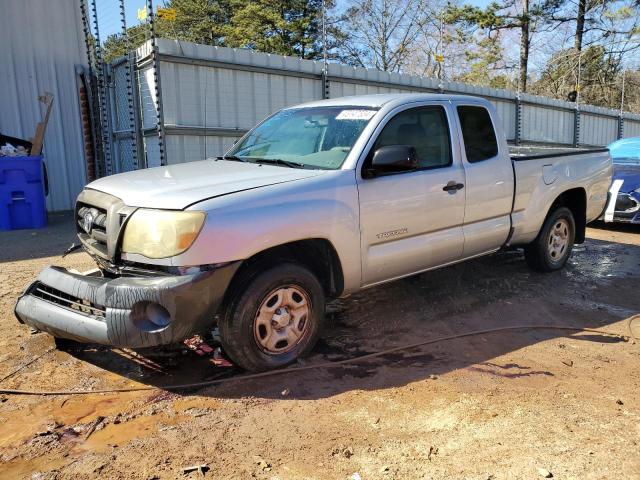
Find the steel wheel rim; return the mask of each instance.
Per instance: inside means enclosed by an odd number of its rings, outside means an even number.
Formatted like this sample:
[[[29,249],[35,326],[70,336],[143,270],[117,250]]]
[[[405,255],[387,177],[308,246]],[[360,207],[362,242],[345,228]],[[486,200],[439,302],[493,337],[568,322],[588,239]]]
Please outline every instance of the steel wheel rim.
[[[548,253],[552,261],[557,262],[562,260],[568,251],[570,227],[568,222],[566,219],[560,218],[555,221],[549,236],[547,245],[548,249]]]
[[[254,324],[254,339],[264,353],[275,355],[288,353],[298,345],[308,330],[311,304],[308,294],[300,287],[291,285],[276,288],[266,295],[258,308]]]

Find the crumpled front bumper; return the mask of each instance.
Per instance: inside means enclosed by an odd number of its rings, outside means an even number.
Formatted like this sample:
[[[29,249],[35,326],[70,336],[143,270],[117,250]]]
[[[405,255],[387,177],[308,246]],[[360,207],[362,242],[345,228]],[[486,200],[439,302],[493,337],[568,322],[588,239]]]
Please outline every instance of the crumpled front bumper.
[[[231,279],[239,266],[238,261],[210,271],[199,272],[193,275],[147,277],[127,277],[109,278],[89,276],[70,272],[62,267],[49,267],[42,271],[35,282],[31,284],[17,302],[14,313],[20,322],[58,337],[79,341],[134,348],[151,347],[179,342],[211,326]],[[142,311],[151,301],[164,307],[171,317],[168,325],[160,327],[149,322],[140,321],[130,313]]]
[[[640,193],[633,191],[629,192],[619,192],[617,196],[615,210],[613,216],[613,222],[636,223],[640,223]]]

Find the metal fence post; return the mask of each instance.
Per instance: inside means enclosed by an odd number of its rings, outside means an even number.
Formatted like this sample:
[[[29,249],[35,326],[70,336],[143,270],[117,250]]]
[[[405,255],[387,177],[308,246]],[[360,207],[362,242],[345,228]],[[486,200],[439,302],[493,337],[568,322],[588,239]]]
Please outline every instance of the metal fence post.
[[[624,135],[624,117],[625,116],[621,115],[618,118],[618,120],[617,139],[622,139]]]
[[[108,175],[112,174],[111,153],[110,149],[111,141],[111,132],[108,112],[107,97],[107,81],[100,40],[96,4],[96,0],[91,0],[92,13],[95,32],[95,39],[94,37],[97,76],[98,80],[98,100],[100,112],[102,136],[102,148],[104,160],[104,169],[99,169],[101,174]]]
[[[133,52],[127,27],[125,11],[125,0],[120,0],[120,13],[122,26],[122,30],[127,52],[126,68],[125,73],[127,97],[127,106],[129,121],[129,127],[131,130],[131,137],[130,141],[131,147],[131,157],[133,169],[139,169],[138,154],[138,143],[136,123],[136,117],[134,107],[135,104],[134,99],[133,78],[134,72],[133,66],[135,62],[135,52]]]
[[[522,132],[522,104],[521,99],[519,93],[516,97],[516,101],[515,108],[516,106],[515,117],[515,145],[519,146],[521,144]]]
[[[166,160],[165,149],[164,120],[162,104],[162,97],[158,51],[155,30],[155,16],[153,10],[153,0],[147,0],[147,12],[149,19],[151,42],[152,49],[151,54],[153,69],[154,83],[154,87],[156,95],[157,121],[156,125],[157,129],[159,146],[160,160],[160,165],[163,166],[167,164]]]
[[[93,73],[93,63],[94,59],[91,51],[90,32],[90,23],[87,10],[86,0],[80,0],[80,4],[82,20],[83,30],[85,38],[85,45],[87,57],[88,67],[88,71],[91,76]]]
[[[101,172],[101,166],[99,160],[99,154],[100,146],[96,136],[96,132],[100,126],[99,118],[95,114],[95,88],[94,65],[95,59],[91,45],[91,29],[89,15],[87,7],[87,0],[80,0],[80,6],[87,58],[88,68],[84,75],[85,81],[85,89],[88,108],[89,124],[92,146],[92,151],[93,173],[88,175],[91,180],[99,177]]]
[[[328,66],[324,66],[322,73],[322,99],[329,99],[330,97],[330,82],[328,74]]]
[[[578,147],[580,144],[580,111],[578,106],[576,106],[574,113],[574,124],[573,143],[572,147]]]

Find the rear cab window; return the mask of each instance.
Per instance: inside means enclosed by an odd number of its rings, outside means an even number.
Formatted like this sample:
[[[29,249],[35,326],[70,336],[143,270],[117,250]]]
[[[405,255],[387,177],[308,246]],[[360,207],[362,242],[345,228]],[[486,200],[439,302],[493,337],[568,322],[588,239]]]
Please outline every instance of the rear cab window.
[[[493,158],[498,155],[498,146],[495,132],[489,112],[486,108],[479,106],[457,106],[457,112],[459,117],[462,133],[466,158],[469,163],[475,163],[487,160]]]

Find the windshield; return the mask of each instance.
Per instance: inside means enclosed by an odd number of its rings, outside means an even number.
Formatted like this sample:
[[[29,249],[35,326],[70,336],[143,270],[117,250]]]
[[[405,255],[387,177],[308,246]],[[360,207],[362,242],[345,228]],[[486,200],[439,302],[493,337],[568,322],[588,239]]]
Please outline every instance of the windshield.
[[[259,125],[229,151],[225,157],[236,157],[240,160],[294,167],[304,168],[339,169],[358,138],[377,110],[359,107],[312,107],[310,108],[288,109],[277,113]]]
[[[636,139],[627,139],[615,142],[609,146],[610,153],[614,164],[623,165],[640,165],[640,138]]]

